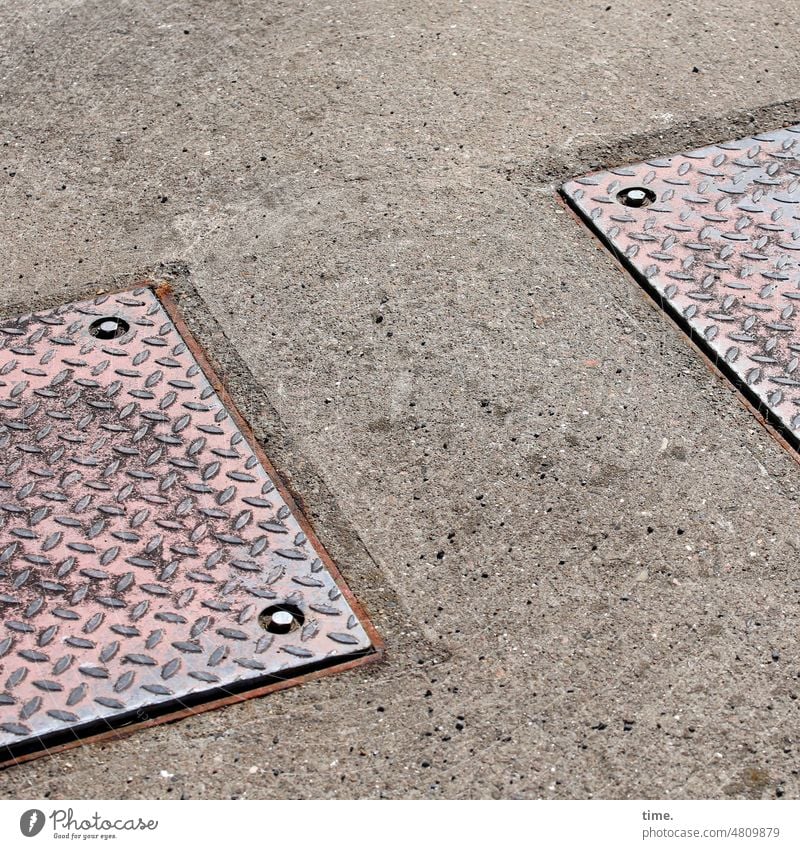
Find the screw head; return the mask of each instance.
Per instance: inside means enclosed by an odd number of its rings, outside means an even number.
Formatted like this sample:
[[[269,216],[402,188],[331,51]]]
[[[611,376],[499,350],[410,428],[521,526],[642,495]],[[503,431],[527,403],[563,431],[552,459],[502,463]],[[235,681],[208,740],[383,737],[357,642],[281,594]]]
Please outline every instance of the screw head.
[[[288,631],[294,623],[294,617],[289,611],[275,611],[270,618],[270,623],[275,630]]]
[[[641,207],[648,206],[656,200],[656,194],[650,189],[638,186],[623,189],[617,193],[616,200],[623,205],[636,208]]]
[[[285,634],[303,625],[305,618],[303,612],[296,605],[288,603],[283,603],[266,608],[259,616],[259,620],[263,628],[270,633],[277,634]]]
[[[107,316],[98,319],[91,324],[89,328],[90,334],[101,339],[110,339],[117,338],[125,334],[129,328],[128,322],[121,318],[116,316]]]

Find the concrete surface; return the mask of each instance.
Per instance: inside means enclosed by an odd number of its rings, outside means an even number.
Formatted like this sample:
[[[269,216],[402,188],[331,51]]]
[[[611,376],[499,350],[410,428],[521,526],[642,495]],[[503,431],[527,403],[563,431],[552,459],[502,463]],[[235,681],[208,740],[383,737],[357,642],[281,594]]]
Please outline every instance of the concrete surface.
[[[23,2],[3,6],[0,99],[2,306],[77,298],[165,263],[184,264],[203,302],[186,295],[185,309],[203,342],[230,371],[232,387],[389,643],[387,662],[103,745],[88,746],[4,772],[0,784],[5,797],[798,797],[800,656],[798,467],[556,199],[553,188],[567,175],[797,122],[799,24],[794,3],[721,0],[684,4],[629,0],[456,3],[396,2]]]

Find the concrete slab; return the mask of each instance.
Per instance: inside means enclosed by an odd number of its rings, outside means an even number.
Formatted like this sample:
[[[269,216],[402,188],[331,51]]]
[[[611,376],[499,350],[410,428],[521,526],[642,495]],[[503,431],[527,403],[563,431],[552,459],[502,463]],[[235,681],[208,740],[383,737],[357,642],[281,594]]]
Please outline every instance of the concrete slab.
[[[28,3],[3,12],[2,117],[4,305],[74,299],[151,270],[175,277],[191,325],[226,371],[236,397],[390,646],[385,664],[144,733],[113,746],[88,747],[6,772],[1,793],[10,797],[753,797],[798,796],[797,503],[797,464],[759,426],[555,197],[555,184],[568,176],[795,122],[800,70],[792,52],[800,27],[787,4],[701,2],[690,7],[626,2],[409,3],[206,2],[170,4]]]

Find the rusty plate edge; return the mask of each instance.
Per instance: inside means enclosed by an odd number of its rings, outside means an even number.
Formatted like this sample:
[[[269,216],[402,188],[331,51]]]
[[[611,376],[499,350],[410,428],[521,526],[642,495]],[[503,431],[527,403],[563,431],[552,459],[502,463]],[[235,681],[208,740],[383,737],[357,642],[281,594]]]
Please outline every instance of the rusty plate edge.
[[[181,720],[216,709],[240,703],[339,673],[379,662],[385,658],[385,646],[382,644],[373,651],[344,663],[333,665],[279,681],[237,694],[233,694],[177,711],[95,734],[90,734],[50,747],[40,749],[0,762],[0,771],[21,764],[47,756],[56,755],[80,746],[96,745],[123,739],[139,731]],[[368,623],[361,621],[362,626],[366,629]]]
[[[554,194],[556,200],[591,237],[595,246],[602,249],[603,254],[610,257],[617,268],[634,281],[641,296],[650,305],[656,308],[658,313],[693,352],[698,355],[708,370],[735,398],[742,407],[749,412],[766,433],[785,451],[800,468],[800,443],[762,403],[754,398],[738,376],[723,370],[702,345],[695,341],[693,334],[669,311],[663,307],[657,291],[651,287],[635,268],[630,265],[615,247],[602,236],[580,212],[562,186],[557,189]]]
[[[325,566],[370,639],[371,649],[360,656],[341,662],[337,662],[238,693],[233,693],[175,711],[97,733],[76,734],[76,738],[50,747],[46,746],[17,756],[9,755],[8,751],[0,753],[0,770],[47,756],[59,754],[79,746],[99,744],[123,739],[139,731],[173,722],[220,708],[240,703],[343,672],[380,662],[386,657],[386,645],[362,605],[354,595],[306,516],[300,509],[287,484],[270,461],[199,342],[195,338],[182,316],[170,284],[146,280],[140,284],[152,290],[209,381],[286,503],[303,531],[318,551]],[[119,291],[127,291],[132,287],[128,285]]]
[[[385,650],[384,643],[361,604],[352,593],[339,570],[286,484],[265,453],[246,420],[240,412],[233,399],[200,345],[194,337],[180,313],[178,304],[168,286],[154,287],[154,291],[181,336],[187,344],[211,384],[229,411],[265,469],[270,476],[306,535],[319,550],[326,567],[364,628],[376,652]]]

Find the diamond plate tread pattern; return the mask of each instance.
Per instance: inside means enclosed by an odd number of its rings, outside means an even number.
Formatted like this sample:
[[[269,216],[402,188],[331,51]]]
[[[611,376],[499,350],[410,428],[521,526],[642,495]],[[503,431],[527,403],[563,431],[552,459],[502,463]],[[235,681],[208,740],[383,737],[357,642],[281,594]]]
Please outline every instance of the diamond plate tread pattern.
[[[310,663],[357,654],[370,648],[370,639],[301,526],[223,404],[153,290],[144,288],[20,317],[0,324],[0,748],[90,723],[114,724],[115,717],[271,676],[289,676]],[[269,634],[259,622],[260,611],[276,602],[296,604],[306,616],[302,628],[286,634]],[[107,314],[123,317],[130,327],[122,337],[104,341],[88,334],[89,324]]]
[[[776,131],[586,176],[566,183],[561,191],[610,248],[646,281],[663,303],[700,342],[739,379],[791,434],[800,431],[800,335],[796,313],[800,304],[800,125]],[[653,204],[636,208],[619,203],[617,193],[632,187],[644,187],[655,193]]]

